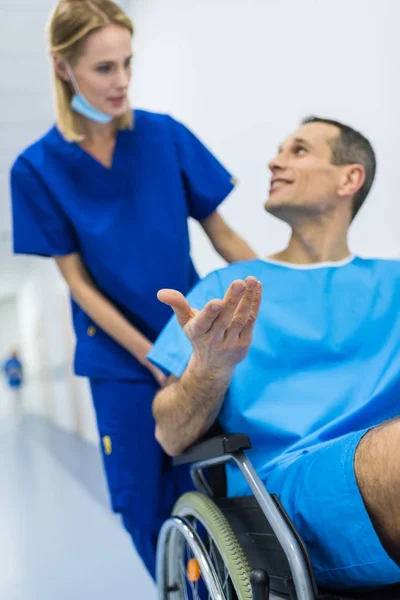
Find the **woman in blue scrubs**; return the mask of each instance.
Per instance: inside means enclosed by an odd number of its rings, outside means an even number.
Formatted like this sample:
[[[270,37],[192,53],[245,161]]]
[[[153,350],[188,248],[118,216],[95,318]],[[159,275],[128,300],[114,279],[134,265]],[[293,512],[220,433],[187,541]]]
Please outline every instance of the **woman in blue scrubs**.
[[[58,124],[18,156],[12,168],[11,179],[15,252],[53,257],[71,290],[73,318],[76,335],[75,373],[89,378],[102,446],[103,456],[113,509],[119,513],[150,573],[154,576],[155,548],[158,530],[179,493],[189,484],[186,472],[176,473],[154,438],[154,424],[151,412],[152,398],[166,377],[145,358],[155,339],[171,315],[170,308],[158,302],[156,295],[160,288],[175,288],[186,294],[199,279],[189,253],[188,216],[199,221],[217,251],[229,262],[254,258],[254,253],[245,242],[226,225],[216,209],[233,188],[233,178],[201,142],[183,125],[168,115],[130,109],[127,96],[131,73],[131,46],[133,26],[126,14],[110,0],[62,0],[56,7],[49,24],[50,47],[53,60]]]

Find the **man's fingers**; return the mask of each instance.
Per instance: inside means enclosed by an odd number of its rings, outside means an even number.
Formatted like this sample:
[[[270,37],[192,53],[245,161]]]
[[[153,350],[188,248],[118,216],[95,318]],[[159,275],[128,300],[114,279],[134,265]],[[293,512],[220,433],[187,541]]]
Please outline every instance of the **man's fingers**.
[[[237,280],[230,285],[222,301],[217,299],[211,301],[200,311],[193,309],[183,295],[175,289],[163,289],[158,292],[157,296],[160,301],[170,306],[173,310],[181,327],[185,327],[190,322],[190,333],[186,330],[190,338],[205,334],[212,328],[213,332],[221,339],[225,336],[227,338],[240,336],[243,342],[246,336],[251,339],[254,324],[259,311],[261,299],[261,284],[253,277],[247,277],[245,281]]]
[[[258,288],[260,285],[255,277],[250,276],[245,279],[245,290],[240,302],[233,316],[232,321],[226,333],[226,340],[236,338],[247,324],[252,312],[254,302]]]
[[[200,311],[196,315],[194,319],[192,319],[190,326],[190,338],[203,335],[208,332],[217,318],[221,310],[222,306],[221,300],[216,299],[211,301]]]
[[[222,339],[225,335],[226,331],[230,325],[233,317],[245,290],[245,283],[241,280],[235,280],[229,287],[222,301],[222,306],[219,314],[213,325],[213,330],[219,339]]]
[[[190,305],[186,299],[181,293],[176,290],[170,289],[162,289],[157,293],[157,297],[159,301],[168,305],[173,309],[179,323],[183,327],[195,316],[196,312],[192,309]]]
[[[254,296],[253,303],[251,313],[245,326],[242,330],[239,335],[241,342],[246,345],[246,344],[250,345],[252,338],[254,327],[256,321],[258,316],[261,303],[262,295],[262,286],[259,281]]]

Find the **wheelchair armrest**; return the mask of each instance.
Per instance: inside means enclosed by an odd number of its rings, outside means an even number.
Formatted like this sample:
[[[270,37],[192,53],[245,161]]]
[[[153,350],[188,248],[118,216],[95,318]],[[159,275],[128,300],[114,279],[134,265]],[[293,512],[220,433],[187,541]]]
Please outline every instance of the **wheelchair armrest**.
[[[194,463],[221,457],[227,454],[232,454],[239,451],[251,449],[251,443],[249,437],[245,434],[222,434],[189,447],[182,455],[178,456],[173,459],[173,465],[177,466],[189,463]]]

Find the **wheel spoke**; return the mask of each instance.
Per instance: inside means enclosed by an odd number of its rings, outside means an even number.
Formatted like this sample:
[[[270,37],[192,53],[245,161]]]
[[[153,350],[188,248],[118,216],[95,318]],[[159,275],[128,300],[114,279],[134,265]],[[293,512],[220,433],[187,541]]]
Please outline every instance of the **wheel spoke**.
[[[233,600],[243,599],[251,600],[251,589],[246,575],[250,575],[250,566],[238,541],[225,516],[210,499],[197,492],[190,492],[182,497],[178,502],[174,510],[177,518],[183,519],[189,527],[189,531],[185,530],[184,525],[180,526],[178,520],[176,528],[179,533],[175,537],[171,537],[171,543],[166,552],[170,576],[170,585],[175,584],[177,591],[172,593],[170,598],[162,600]],[[195,559],[201,570],[200,572],[194,563]]]
[[[208,545],[210,558],[221,584],[226,600],[237,600],[236,592],[232,595],[233,588],[229,571],[222,557],[211,536],[208,534]],[[193,551],[187,543],[184,543],[184,548],[182,548],[180,564],[180,571],[182,582],[180,587],[183,591],[183,600],[202,600],[199,595],[198,582],[194,582],[190,581],[187,571],[187,565],[190,559],[195,558]],[[213,600],[209,590],[207,588],[207,600]],[[197,530],[197,521],[192,521],[193,529]],[[191,592],[191,598],[189,598],[188,593],[189,588]]]

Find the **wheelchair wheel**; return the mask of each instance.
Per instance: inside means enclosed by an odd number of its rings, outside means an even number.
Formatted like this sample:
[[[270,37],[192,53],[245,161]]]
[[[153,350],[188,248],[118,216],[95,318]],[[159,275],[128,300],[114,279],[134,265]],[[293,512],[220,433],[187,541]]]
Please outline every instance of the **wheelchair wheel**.
[[[174,517],[182,518],[197,538],[198,542],[194,552],[194,545],[176,529],[172,529],[171,534],[167,539],[165,551],[165,571],[168,583],[165,589],[170,591],[165,595],[160,597],[170,600],[215,600],[221,598],[225,600],[252,600],[250,581],[250,573],[251,569],[246,556],[242,548],[224,515],[210,498],[197,492],[192,492],[184,495],[178,500],[173,510]],[[217,585],[212,591],[207,583],[210,577],[203,577],[201,570],[202,560],[199,561],[199,547],[201,547],[201,558],[205,558],[208,563],[204,570],[212,571],[211,577],[217,579]],[[218,588],[219,592],[214,591]]]

